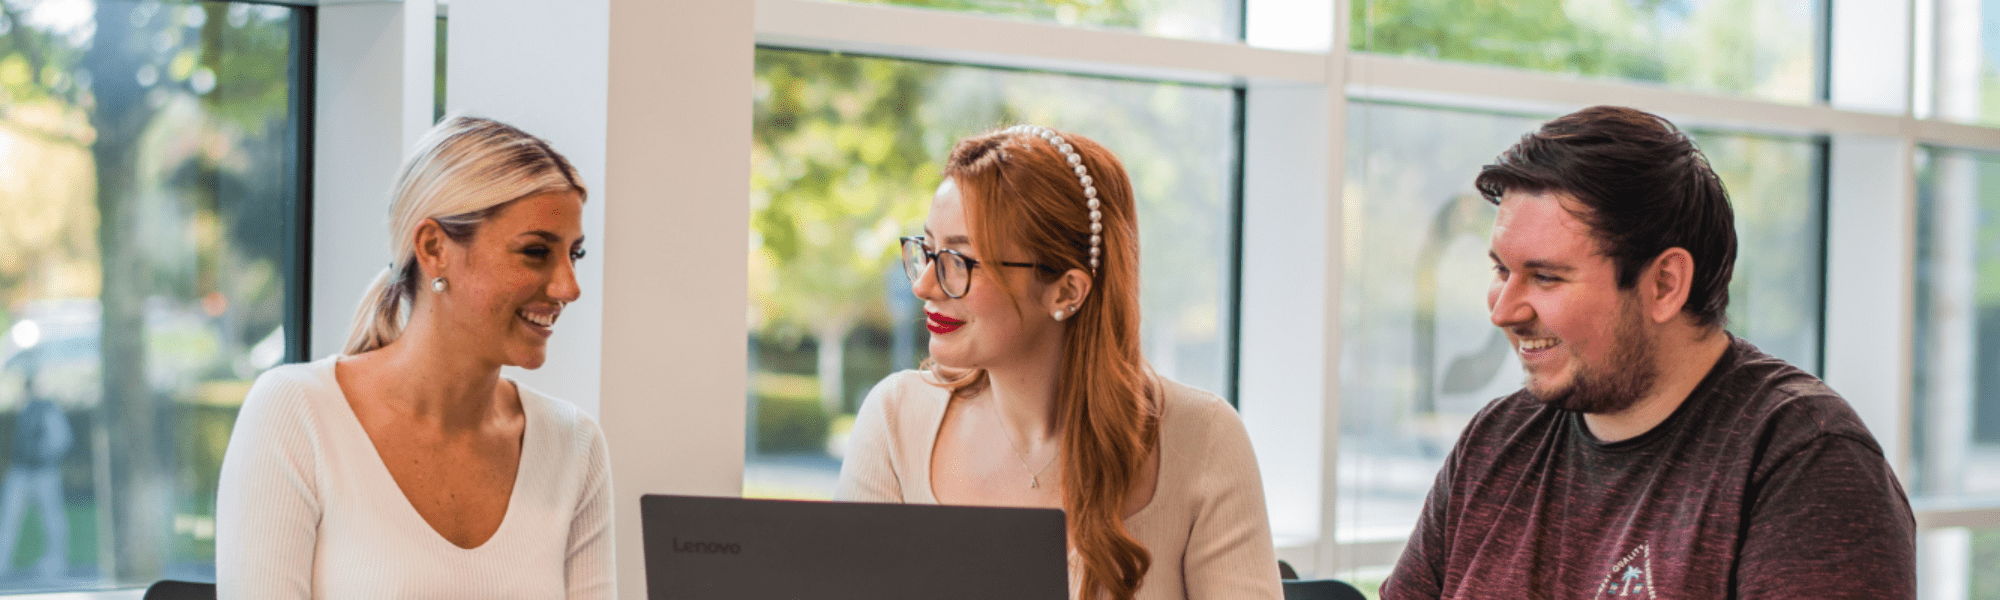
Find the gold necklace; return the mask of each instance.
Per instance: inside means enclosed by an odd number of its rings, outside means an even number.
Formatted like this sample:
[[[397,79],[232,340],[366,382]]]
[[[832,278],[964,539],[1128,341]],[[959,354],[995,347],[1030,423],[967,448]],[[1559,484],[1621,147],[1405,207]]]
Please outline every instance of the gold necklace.
[[[996,422],[1001,428],[1003,434],[1017,458],[1022,468],[1030,474],[1031,482],[1030,489],[1039,488],[1039,475],[1050,466],[1060,453],[1053,453],[1040,469],[1030,469],[1026,454],[1020,450],[1020,446],[1015,442],[1011,434],[1010,428],[1000,414],[996,406],[998,402],[996,398],[988,398],[989,408]]]

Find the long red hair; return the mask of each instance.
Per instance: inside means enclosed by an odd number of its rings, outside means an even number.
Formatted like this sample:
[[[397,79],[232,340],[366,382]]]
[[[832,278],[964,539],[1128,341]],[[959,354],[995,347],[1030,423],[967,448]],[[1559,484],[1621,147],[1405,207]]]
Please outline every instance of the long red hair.
[[[1079,154],[1097,190],[1101,206],[1101,259],[1091,290],[1067,324],[1055,403],[1065,467],[1062,476],[1068,535],[1082,561],[1081,590],[1086,598],[1104,594],[1115,600],[1130,600],[1150,566],[1151,555],[1124,526],[1123,509],[1158,442],[1159,409],[1152,374],[1140,351],[1139,255],[1132,186],[1119,160],[1096,142],[1072,133],[1057,132]],[[1002,239],[1037,262],[1065,272],[1076,268],[1089,274],[1090,218],[1082,184],[1059,149],[1032,133],[996,130],[960,141],[950,153],[944,175],[953,179],[961,192],[975,251],[982,256],[998,256],[995,246]],[[956,369],[932,363],[927,365],[955,398],[973,396],[987,385],[984,369]],[[1058,276],[1036,270],[1046,282]],[[1006,289],[1003,278],[989,281]],[[1019,310],[1019,297],[1007,290]]]

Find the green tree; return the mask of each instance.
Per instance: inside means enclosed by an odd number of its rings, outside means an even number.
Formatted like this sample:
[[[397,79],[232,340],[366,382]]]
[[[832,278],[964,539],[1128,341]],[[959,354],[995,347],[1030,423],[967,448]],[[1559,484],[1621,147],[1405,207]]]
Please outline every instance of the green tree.
[[[1792,0],[1358,0],[1351,5],[1350,47],[1362,51],[1523,68],[1540,71],[1671,84],[1699,90],[1796,102],[1811,102],[1816,86],[1813,27],[1803,1]]]
[[[1182,0],[854,0],[861,3],[901,5],[946,10],[1000,15],[1061,23],[1067,25],[1083,25],[1125,29],[1144,29],[1150,17],[1156,17],[1170,12],[1199,14],[1198,20],[1215,21],[1218,25],[1236,21],[1226,14],[1237,9],[1238,3],[1230,0],[1202,2]]]
[[[288,29],[247,4],[95,1],[88,25],[61,30],[26,17],[41,5],[17,0],[0,0],[0,22],[7,34],[0,44],[0,77],[10,107],[4,116],[16,132],[88,150],[95,222],[95,264],[99,266],[101,419],[117,437],[106,458],[112,486],[97,499],[109,505],[110,575],[121,581],[157,580],[165,560],[175,488],[164,400],[148,385],[149,359],[145,306],[148,296],[164,289],[183,299],[214,291],[221,274],[240,265],[212,263],[196,278],[175,277],[178,266],[154,247],[163,227],[153,219],[178,212],[159,203],[190,194],[161,192],[165,186],[184,193],[192,183],[237,194],[194,194],[191,219],[219,226],[225,218],[244,218],[255,210],[217,214],[221,206],[270,191],[268,158],[284,154],[227,149],[229,138],[261,139],[267,152],[283,143],[279,130],[289,106]],[[196,148],[164,148],[156,139],[195,103],[221,121],[210,125],[234,133],[203,140]],[[284,251],[262,227],[229,227],[236,233],[220,250],[270,260]],[[15,108],[32,106],[67,115],[81,114],[81,122],[22,119]]]
[[[942,171],[944,155],[956,140],[999,125],[1023,120],[1083,132],[1114,150],[1134,175],[1146,261],[1143,301],[1151,324],[1147,330],[1162,349],[1217,333],[1222,270],[1213,267],[1226,254],[1227,229],[1215,225],[1228,212],[1232,96],[1226,89],[1135,82],[766,48],[759,51],[753,179],[752,295],[761,309],[750,325],[768,338],[816,338],[820,395],[829,411],[844,410],[843,341],[856,326],[884,324],[890,317],[884,297],[890,271],[896,268],[895,237],[916,230]],[[1172,352],[1155,358],[1172,362]]]
[[[818,343],[818,375],[822,403],[830,413],[844,410],[843,344],[854,326],[865,317],[885,318],[881,300],[884,278],[896,264],[896,241],[923,212],[930,193],[938,183],[940,170],[922,136],[911,128],[918,102],[938,69],[932,66],[910,67],[882,60],[856,60],[831,54],[763,50],[757,54],[758,96],[754,117],[752,226],[762,244],[753,251],[753,264],[763,266],[753,277],[751,295],[762,299],[766,312],[752,318],[782,338],[810,334]]]
[[[1352,3],[1351,42],[1354,49],[1457,61],[1508,65],[1537,70],[1596,75],[1619,75],[1644,80],[1659,80],[1665,68],[1645,52],[1606,32],[1574,22],[1565,7],[1567,3],[1556,0],[1517,2],[1490,0],[1360,0]]]

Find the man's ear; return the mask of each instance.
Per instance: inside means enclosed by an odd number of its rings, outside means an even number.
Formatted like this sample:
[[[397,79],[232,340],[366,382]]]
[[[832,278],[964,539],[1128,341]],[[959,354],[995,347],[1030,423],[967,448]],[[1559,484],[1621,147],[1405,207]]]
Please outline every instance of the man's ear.
[[[1052,315],[1057,311],[1061,311],[1065,319],[1074,314],[1092,291],[1093,280],[1087,271],[1079,269],[1070,269],[1049,285],[1044,295],[1044,310]]]
[[[1668,249],[1655,258],[1642,273],[1638,283],[1638,290],[1645,315],[1656,324],[1665,323],[1681,313],[1687,302],[1694,275],[1694,262],[1691,254],[1684,248],[1674,247]]]

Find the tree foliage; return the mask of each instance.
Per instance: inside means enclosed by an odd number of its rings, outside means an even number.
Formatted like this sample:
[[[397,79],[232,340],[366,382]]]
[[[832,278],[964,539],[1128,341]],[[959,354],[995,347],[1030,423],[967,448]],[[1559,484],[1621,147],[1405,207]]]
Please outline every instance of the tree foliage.
[[[67,244],[47,243],[48,236],[13,238],[25,252],[45,258],[36,264],[0,261],[0,279],[10,304],[37,297],[94,293],[100,304],[101,421],[119,440],[103,459],[112,485],[96,495],[109,505],[110,576],[123,582],[157,579],[163,567],[177,493],[160,382],[208,376],[197,364],[156,364],[149,340],[149,306],[157,300],[186,305],[205,300],[211,314],[220,313],[224,347],[243,346],[282,321],[280,273],[285,250],[283,203],[295,166],[285,161],[291,91],[289,8],[211,2],[0,0],[0,93],[6,97],[0,119],[11,138],[33,140],[32,154],[15,160],[57,166],[35,175],[55,183],[3,188],[0,214],[60,213]],[[197,352],[208,368],[227,372],[230,353]],[[68,283],[28,285],[31,275]],[[187,491],[188,497],[212,497],[212,487]],[[72,191],[43,196],[48,187]],[[83,157],[58,166],[60,156]]]
[[[1151,33],[1184,34],[1190,29],[1204,30],[1207,35],[1195,34],[1200,37],[1233,36],[1236,19],[1231,16],[1240,9],[1240,3],[1232,0],[850,0],[863,3],[900,5],[963,12],[979,13],[1074,25],[1121,29],[1134,29]]]
[[[1132,175],[1139,203],[1143,259],[1158,267],[1143,270],[1142,301],[1153,320],[1147,330],[1166,350],[1159,358],[1171,364],[1184,342],[1213,343],[1219,332],[1226,250],[1231,187],[1233,95],[1228,89],[1135,82],[814,52],[765,49],[758,51],[753,159],[750,329],[769,341],[814,339],[823,404],[831,411],[848,405],[842,356],[848,332],[857,327],[886,327],[907,320],[907,292],[898,288],[896,237],[919,232],[949,148],[959,139],[1006,123],[1033,122],[1088,135],[1117,152]]]
[[[848,324],[869,315],[880,317],[882,279],[895,264],[896,241],[923,213],[941,167],[915,125],[918,103],[939,70],[935,65],[910,65],[809,52],[759,51],[757,63],[758,100],[754,114],[752,226],[760,242],[751,260],[760,268],[751,285],[767,314],[753,316],[782,336],[803,334],[807,323],[836,321]]]
[[[1350,42],[1355,50],[1522,68],[1532,70],[1667,84],[1704,91],[1804,103],[1814,99],[1817,66],[1811,0],[1358,0],[1351,5]]]

